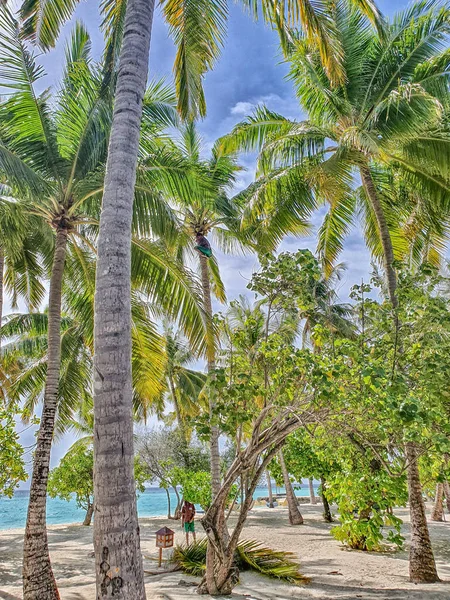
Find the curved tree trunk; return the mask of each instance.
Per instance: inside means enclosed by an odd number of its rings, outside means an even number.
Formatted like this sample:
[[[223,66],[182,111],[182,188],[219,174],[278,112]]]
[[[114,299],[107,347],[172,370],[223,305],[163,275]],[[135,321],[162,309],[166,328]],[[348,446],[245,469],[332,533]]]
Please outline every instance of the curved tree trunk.
[[[418,463],[418,454],[417,445],[413,442],[407,442],[405,445],[405,451],[408,464],[408,485],[411,528],[411,539],[409,557],[409,566],[410,580],[414,583],[431,583],[439,581],[438,577],[433,553],[426,518],[425,507],[422,496],[422,489],[419,476]]]
[[[215,368],[215,345],[213,325],[212,320],[213,316],[208,263],[208,258],[203,255],[199,255],[201,271],[201,276],[204,308],[206,319],[207,351],[207,367],[209,375]],[[210,451],[211,457],[211,472],[212,500],[218,494],[221,485],[220,464],[219,437],[219,431],[217,425],[211,427]],[[212,418],[215,406],[215,402],[212,396],[211,390],[209,390],[209,397],[210,417]]]
[[[95,300],[94,423],[94,490],[95,506],[94,535],[97,593],[98,598],[120,600],[143,600],[145,596],[144,580],[136,502],[134,467],[131,354],[131,226],[143,100],[147,78],[151,31],[154,9],[154,0],[130,0],[127,4],[123,39],[119,62],[114,109],[109,145],[99,234]]]
[[[310,503],[314,505],[318,504],[317,503],[317,500],[315,494],[313,478],[309,478],[309,485],[310,499]]]
[[[83,522],[83,526],[90,526],[92,521],[92,517],[94,512],[94,506],[93,504],[89,504],[85,517],[84,521]]]
[[[267,468],[266,471],[266,477],[268,489],[269,503],[269,508],[274,508],[273,497],[272,486],[270,474]]]
[[[58,393],[61,357],[61,304],[62,286],[67,245],[67,230],[59,227],[56,232],[56,238],[49,294],[47,368],[43,406],[33,463],[33,468],[23,552],[23,592],[24,600],[51,600],[60,599],[51,566],[48,545],[46,525],[46,500],[51,448],[58,402]]]
[[[327,498],[326,491],[326,482],[324,478],[322,476],[321,481],[321,489],[323,508],[323,515],[325,522],[329,523],[333,522],[333,519],[329,503]]]
[[[304,521],[302,516],[298,507],[298,502],[294,492],[294,490],[290,480],[288,471],[287,470],[282,451],[280,449],[278,455],[283,476],[284,484],[286,492],[286,497],[288,505],[289,516],[289,520],[291,525],[301,525]]]
[[[433,507],[431,515],[431,521],[443,521],[443,515],[444,509],[443,505],[444,495],[444,483],[437,483],[436,487],[435,498]]]
[[[381,202],[369,168],[370,167],[361,167],[360,172],[364,189],[374,212],[377,223],[383,251],[384,264],[387,282],[389,298],[393,307],[396,308],[398,303],[396,295],[397,279],[393,264],[394,260],[394,256],[392,242]]]
[[[447,510],[450,514],[450,485],[448,481],[445,481],[443,484],[444,488],[444,492],[447,508]]]

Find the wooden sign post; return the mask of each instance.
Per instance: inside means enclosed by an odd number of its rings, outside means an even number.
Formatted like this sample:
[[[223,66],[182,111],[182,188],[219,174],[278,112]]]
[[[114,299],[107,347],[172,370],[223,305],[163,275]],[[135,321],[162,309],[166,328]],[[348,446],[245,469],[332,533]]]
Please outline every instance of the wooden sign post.
[[[159,531],[156,532],[156,545],[159,549],[159,567],[161,567],[162,561],[162,549],[172,547],[174,542],[174,531],[166,527],[162,527]]]

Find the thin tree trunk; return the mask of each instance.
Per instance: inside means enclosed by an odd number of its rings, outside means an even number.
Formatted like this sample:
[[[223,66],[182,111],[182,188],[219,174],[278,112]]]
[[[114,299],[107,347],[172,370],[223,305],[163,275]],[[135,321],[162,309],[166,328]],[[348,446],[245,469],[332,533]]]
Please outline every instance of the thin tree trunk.
[[[393,264],[394,258],[393,248],[388,226],[380,199],[368,165],[367,167],[361,167],[360,172],[363,186],[375,215],[383,251],[384,264],[387,282],[389,298],[394,308],[396,308],[398,303],[396,294],[397,282],[397,278]]]
[[[142,600],[146,597],[137,513],[134,471],[131,353],[131,226],[143,100],[147,78],[151,32],[155,0],[129,0],[127,4],[123,39],[118,70],[114,111],[109,144],[98,244],[95,303],[94,418],[94,494],[95,502],[94,541],[96,568],[97,598],[120,600]]]
[[[181,519],[182,504],[183,500],[180,497],[179,493],[176,486],[173,486],[174,491],[177,499],[177,504],[174,515],[174,519],[178,520]]]
[[[444,492],[447,508],[447,510],[450,514],[450,485],[448,481],[445,481],[443,484],[444,488]]]
[[[302,516],[298,507],[298,502],[293,489],[286,466],[282,450],[280,450],[278,455],[283,476],[284,484],[286,492],[286,497],[288,505],[289,519],[291,525],[301,525],[304,521]]]
[[[323,515],[325,522],[329,523],[333,522],[333,519],[329,503],[326,494],[326,482],[324,478],[322,476],[321,481],[321,489],[323,508]]]
[[[408,464],[408,485],[411,528],[411,539],[409,557],[409,566],[410,580],[414,583],[431,583],[439,581],[429,534],[426,518],[425,507],[422,496],[422,489],[419,476],[418,463],[418,454],[417,445],[413,442],[407,442],[405,445],[405,451]]]
[[[49,293],[47,370],[46,377],[43,406],[34,457],[23,552],[23,592],[24,600],[52,600],[59,599],[59,595],[51,566],[48,545],[46,525],[46,500],[51,448],[58,403],[58,393],[61,357],[61,295],[67,244],[67,228],[57,228],[55,246]]]
[[[310,502],[311,504],[315,505],[317,504],[317,500],[315,494],[313,478],[309,478],[308,482],[309,482]]]
[[[172,519],[171,512],[171,505],[170,494],[168,488],[165,488],[166,493],[167,497],[168,509],[168,513],[167,515],[168,519]]]
[[[273,498],[272,487],[271,478],[268,469],[266,469],[266,477],[268,489],[269,503],[269,508],[274,508]]]
[[[206,319],[207,351],[207,364],[208,374],[212,373],[215,368],[215,346],[214,333],[212,319],[213,315],[208,264],[208,257],[201,255],[199,256],[201,271],[201,276],[204,308]],[[212,500],[218,494],[221,485],[220,464],[219,437],[219,431],[217,425],[212,425],[211,430],[210,448],[211,460],[211,472]],[[212,420],[215,407],[215,401],[210,388],[209,393],[209,401],[210,417]]]
[[[443,521],[443,515],[444,509],[443,505],[444,493],[444,483],[437,483],[436,487],[435,498],[431,516],[431,521],[439,521],[437,522]]]
[[[91,524],[92,518],[94,511],[94,506],[93,504],[89,504],[85,517],[85,518],[83,522],[83,526],[90,526]]]

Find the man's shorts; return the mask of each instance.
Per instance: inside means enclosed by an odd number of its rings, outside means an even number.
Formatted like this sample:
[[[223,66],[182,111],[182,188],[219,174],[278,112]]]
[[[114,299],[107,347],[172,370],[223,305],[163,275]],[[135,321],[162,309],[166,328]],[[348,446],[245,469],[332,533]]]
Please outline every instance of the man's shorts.
[[[184,524],[184,528],[186,533],[191,532],[195,532],[195,526],[194,521],[190,522],[187,522]]]

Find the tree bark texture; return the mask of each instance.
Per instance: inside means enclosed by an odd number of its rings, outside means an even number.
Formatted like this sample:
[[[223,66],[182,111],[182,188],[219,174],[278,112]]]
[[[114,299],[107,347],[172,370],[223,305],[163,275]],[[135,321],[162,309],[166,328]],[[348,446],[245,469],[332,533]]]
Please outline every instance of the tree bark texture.
[[[288,507],[289,516],[289,520],[291,525],[301,525],[304,521],[302,516],[298,507],[298,503],[286,466],[283,454],[281,450],[278,454],[279,461],[283,476],[284,484],[286,492],[286,496]]]
[[[204,309],[206,320],[207,352],[207,364],[208,374],[211,374],[215,368],[215,345],[213,325],[213,316],[210,283],[208,259],[205,255],[199,255]],[[210,449],[211,461],[211,472],[212,500],[218,493],[221,486],[220,461],[219,438],[219,431],[217,425],[211,425]],[[210,417],[212,420],[215,406],[215,401],[210,388],[209,393],[209,399]]]
[[[409,556],[409,568],[410,580],[414,583],[431,583],[439,581],[429,534],[426,517],[425,507],[423,499],[418,467],[418,450],[417,445],[413,442],[407,442],[405,445],[405,451],[408,464],[408,484],[411,530],[411,538]]]
[[[444,509],[443,505],[444,495],[444,483],[437,483],[436,486],[435,498],[433,507],[431,515],[431,521],[443,521],[443,517]]]
[[[323,515],[324,521],[329,523],[333,522],[333,519],[329,503],[327,498],[326,491],[326,482],[324,478],[321,478],[321,489],[323,508]]]
[[[94,496],[95,500],[94,541],[96,568],[97,600],[141,600],[145,598],[144,578],[137,513],[134,471],[131,354],[131,228],[143,100],[147,78],[151,32],[154,10],[154,0],[130,0],[127,4],[123,39],[119,62],[113,118],[108,153],[98,243],[98,256],[96,276],[94,344]]]
[[[317,500],[315,494],[313,478],[309,478],[308,482],[309,482],[310,502],[311,504],[315,505],[317,504]]]
[[[273,498],[272,485],[270,474],[267,468],[266,473],[266,477],[268,489],[269,504],[269,508],[274,508]]]
[[[398,303],[396,294],[397,282],[397,278],[393,264],[394,260],[394,255],[392,243],[388,226],[380,199],[368,165],[367,167],[361,167],[360,172],[364,189],[374,212],[377,224],[383,251],[383,255],[385,271],[388,289],[389,298],[393,307],[396,308]]]
[[[61,358],[61,303],[62,287],[67,245],[67,228],[57,228],[49,294],[47,370],[45,384],[43,406],[34,457],[23,552],[23,592],[24,600],[57,600],[59,596],[50,561],[46,525],[46,500],[51,448],[58,403],[58,394]]]
[[[447,507],[447,511],[448,511],[450,515],[450,485],[448,481],[446,481],[443,483],[444,487],[444,491],[445,499]]]

